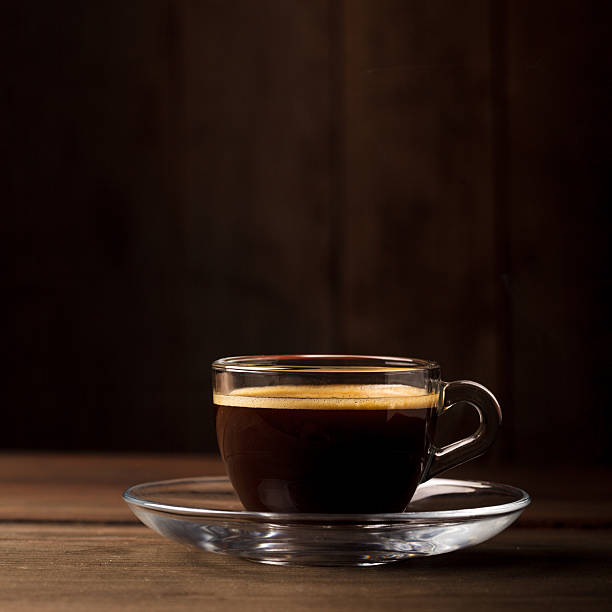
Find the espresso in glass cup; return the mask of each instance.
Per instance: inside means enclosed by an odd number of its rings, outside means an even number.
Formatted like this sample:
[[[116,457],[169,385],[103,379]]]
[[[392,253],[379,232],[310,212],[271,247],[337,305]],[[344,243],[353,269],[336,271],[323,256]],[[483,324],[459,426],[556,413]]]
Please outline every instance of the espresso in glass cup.
[[[219,449],[231,482],[245,509],[252,511],[316,513],[391,513],[404,511],[420,482],[482,454],[492,443],[501,420],[501,411],[493,395],[483,386],[470,381],[442,382],[439,367],[435,362],[407,358],[337,355],[274,355],[224,358],[213,362],[213,393]],[[441,414],[458,403],[471,405],[478,412],[481,424],[472,436],[441,448],[435,445],[436,423]]]

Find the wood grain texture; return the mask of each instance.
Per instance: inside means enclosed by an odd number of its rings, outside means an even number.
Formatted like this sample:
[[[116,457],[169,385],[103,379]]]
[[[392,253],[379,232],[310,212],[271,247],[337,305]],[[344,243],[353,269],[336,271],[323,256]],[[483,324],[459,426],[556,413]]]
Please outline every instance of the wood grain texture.
[[[488,3],[482,0],[458,3],[439,1],[426,3],[389,0],[375,3],[365,1],[345,2],[346,162],[346,219],[344,296],[346,342],[349,352],[412,355],[434,359],[442,365],[445,379],[476,379],[497,392],[505,408],[501,353],[504,349],[499,327],[499,298],[502,286],[497,262],[492,180],[491,73]],[[454,429],[467,426],[469,414],[451,414]],[[503,441],[488,457],[488,461],[502,451]]]
[[[0,447],[73,449],[209,451],[215,448],[210,399],[210,361],[229,354],[330,351],[331,308],[329,281],[330,154],[329,31],[327,1],[299,2],[136,1],[96,3],[61,2],[51,8],[44,2],[11,3],[7,10],[8,40],[16,58],[6,78],[9,130],[10,195],[15,218],[6,245],[17,265],[8,348],[12,356],[6,400],[13,408],[0,435]]]
[[[493,209],[491,205],[491,140],[488,116],[490,104],[487,3],[476,1],[458,4],[443,2],[346,2],[346,38],[347,204],[346,303],[350,351],[372,351],[377,345],[384,354],[414,354],[437,359],[444,367],[446,375],[454,378],[472,376],[495,388],[500,375],[496,361],[495,294],[497,283],[494,252]]]
[[[534,462],[542,457],[574,456],[581,462],[610,461],[610,411],[595,409],[607,392],[609,298],[605,298],[609,275],[604,270],[608,258],[609,226],[606,213],[612,195],[610,176],[612,125],[609,114],[612,66],[609,60],[609,26],[612,12],[609,4],[564,1],[551,6],[521,1],[506,3],[507,50],[508,142],[509,237],[510,265],[507,275],[507,298],[511,306],[514,346],[513,363],[515,430],[519,433],[515,455]]]
[[[173,478],[223,475],[224,468],[219,458],[214,456],[195,456],[23,454],[0,454],[0,523],[9,521],[115,523],[136,522],[135,518],[121,499],[121,493],[132,484]],[[450,478],[490,480],[522,487],[532,496],[532,504],[519,519],[517,525],[524,528],[553,527],[601,528],[612,527],[612,491],[604,485],[612,478],[611,470],[591,469],[587,474],[574,466],[555,470],[538,470],[513,467],[491,467],[483,462],[479,465],[467,465],[445,474]]]
[[[5,426],[0,430],[0,448],[77,449],[204,452],[215,450],[208,362],[229,353],[336,351],[409,354],[440,360],[446,378],[473,378],[491,387],[500,397],[506,418],[500,441],[484,461],[489,464],[610,463],[611,413],[599,399],[607,393],[607,214],[610,198],[610,3],[497,1],[329,0],[144,1],[90,3],[30,1],[5,3],[1,27],[8,46],[3,95],[6,211],[2,261],[8,265],[6,340]],[[469,428],[469,415],[447,420],[449,432]]]
[[[96,455],[9,454],[0,457],[0,485],[2,489],[0,500],[0,521],[111,522],[136,522],[135,518],[121,498],[122,492],[128,487],[137,483],[183,477],[220,475],[224,473],[223,465],[217,457],[207,456]]]
[[[510,530],[487,543],[464,551],[378,568],[292,568],[265,566],[192,550],[167,541],[141,526],[41,526],[0,524],[0,587],[2,611],[79,609],[180,610],[203,607],[207,610],[396,610],[484,610],[540,610],[544,607],[559,610],[604,610],[608,605],[612,587],[610,554],[612,531]]]
[[[11,409],[0,445],[78,448],[87,440],[98,440],[99,447],[127,446],[140,422],[148,423],[140,444],[153,443],[182,425],[164,423],[164,381],[175,336],[176,307],[175,272],[178,263],[175,207],[169,204],[169,180],[166,165],[168,108],[169,42],[166,1],[149,2],[89,4],[65,2],[52,6],[39,2],[13,3],[8,7],[9,35],[18,59],[6,79],[10,109],[11,189],[16,221],[10,244],[17,260],[14,320],[10,333],[12,381],[7,390]]]
[[[201,606],[208,610],[404,610],[408,604],[413,610],[539,610],[550,607],[561,610],[605,610],[612,592],[612,529],[591,520],[604,516],[591,514],[596,502],[610,515],[612,506],[609,491],[601,489],[601,482],[609,482],[610,473],[581,474],[568,470],[562,474],[509,471],[499,477],[534,490],[534,506],[523,515],[528,518],[490,541],[465,551],[377,568],[287,568],[261,565],[182,547],[137,524],[127,524],[129,512],[118,496],[126,485],[146,480],[222,472],[219,458],[206,456],[0,454],[0,610],[10,612],[67,609],[183,610]],[[556,521],[548,529],[535,526],[532,513]],[[587,529],[558,528],[566,518]],[[456,473],[452,476],[477,477],[477,473]],[[560,482],[565,484],[564,495],[559,495]]]
[[[177,183],[181,186],[182,239],[184,254],[182,312],[184,346],[177,348],[177,384],[209,393],[209,367],[214,358],[238,354],[330,351],[332,309],[328,273],[331,258],[330,221],[332,213],[329,140],[331,128],[329,60],[330,42],[328,1],[290,2],[267,0],[261,2],[207,3],[189,1],[180,5],[181,62],[184,75],[181,112],[183,166]],[[195,436],[192,449],[204,448]]]

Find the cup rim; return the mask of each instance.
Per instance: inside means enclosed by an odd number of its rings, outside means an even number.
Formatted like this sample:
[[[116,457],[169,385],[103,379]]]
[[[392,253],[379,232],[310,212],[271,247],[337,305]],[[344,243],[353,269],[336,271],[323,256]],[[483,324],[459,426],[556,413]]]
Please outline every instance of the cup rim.
[[[219,371],[255,373],[286,372],[337,372],[376,372],[381,373],[390,372],[425,371],[437,370],[440,366],[434,361],[416,358],[385,356],[340,354],[280,354],[276,355],[249,355],[226,357],[215,360],[212,364],[213,369]],[[341,360],[355,363],[333,363]]]

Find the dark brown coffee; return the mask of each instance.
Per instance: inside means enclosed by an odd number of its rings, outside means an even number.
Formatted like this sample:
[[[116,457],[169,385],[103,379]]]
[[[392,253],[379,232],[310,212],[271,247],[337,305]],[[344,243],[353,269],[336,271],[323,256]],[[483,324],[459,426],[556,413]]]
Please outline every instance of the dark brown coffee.
[[[246,509],[255,511],[333,513],[358,513],[401,512],[409,502],[421,477],[434,433],[437,395],[403,385],[294,385],[238,389],[227,395],[215,393],[217,435],[221,454],[233,485]]]

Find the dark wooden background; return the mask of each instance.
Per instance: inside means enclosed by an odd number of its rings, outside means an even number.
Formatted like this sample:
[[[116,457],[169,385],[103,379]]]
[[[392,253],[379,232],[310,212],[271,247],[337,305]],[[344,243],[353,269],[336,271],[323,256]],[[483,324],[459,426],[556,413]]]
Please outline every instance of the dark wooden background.
[[[266,352],[346,352],[420,356],[440,361],[446,379],[471,378],[488,385],[502,400],[506,426],[490,462],[594,463],[611,460],[607,347],[608,213],[612,191],[610,169],[611,14],[607,3],[582,1],[252,0],[231,1],[143,0],[92,2],[30,0],[3,5],[4,54],[3,95],[5,258],[16,274],[8,274],[5,384],[0,448],[194,451],[215,449],[211,420],[209,363],[219,356]]]

